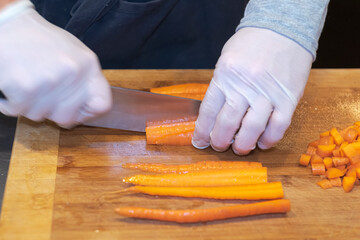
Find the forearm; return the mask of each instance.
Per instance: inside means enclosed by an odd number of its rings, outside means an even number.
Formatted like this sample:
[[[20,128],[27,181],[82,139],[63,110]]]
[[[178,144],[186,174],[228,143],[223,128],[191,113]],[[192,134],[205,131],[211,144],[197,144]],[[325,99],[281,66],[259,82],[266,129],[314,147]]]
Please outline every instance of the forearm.
[[[0,0],[0,10],[6,6],[7,5],[15,1],[16,0]]]
[[[244,17],[237,28],[237,30],[244,27],[256,27],[269,29],[287,37],[295,41],[312,54],[314,60],[315,59],[318,46],[318,42],[324,23],[327,11],[329,0],[319,0],[315,1],[311,0],[250,0],[245,11]]]

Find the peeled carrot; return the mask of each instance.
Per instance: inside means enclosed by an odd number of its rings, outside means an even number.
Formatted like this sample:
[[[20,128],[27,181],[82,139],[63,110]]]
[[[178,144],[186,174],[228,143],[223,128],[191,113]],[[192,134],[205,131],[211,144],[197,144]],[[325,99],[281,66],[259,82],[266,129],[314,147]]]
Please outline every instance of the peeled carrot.
[[[278,199],[284,197],[284,194],[281,182],[273,182],[269,183],[253,184],[248,185],[232,186],[210,187],[164,187],[142,186],[136,186],[124,189],[113,193],[142,193],[150,195],[165,196],[188,197],[204,198],[213,199],[230,199],[253,200]]]
[[[162,144],[171,145],[191,145],[192,135],[193,137],[193,132],[195,128],[195,121],[181,121],[177,122],[174,122],[156,125],[147,126],[145,130],[146,134],[146,138],[147,144],[153,144],[164,145]]]
[[[201,187],[208,186],[206,187],[215,186],[224,186],[241,185],[263,183],[267,182],[267,167],[260,167],[258,168],[234,169],[206,170],[197,172],[193,172],[182,174],[171,173],[167,174],[150,175],[142,174],[137,175],[125,178],[123,181],[127,183],[131,183],[136,185],[159,186],[174,186],[193,187],[197,186]]]
[[[197,100],[201,100],[203,99],[209,85],[210,84],[190,83],[188,84],[181,84],[175,85],[156,88],[152,88],[151,87],[150,92],[169,95],[182,97],[195,99]]]
[[[204,170],[209,169],[218,169],[249,168],[262,167],[262,164],[260,162],[238,161],[201,161],[199,162],[190,164],[176,165],[159,164],[151,163],[126,163],[122,165],[123,168],[130,169],[136,169],[147,172],[168,173],[184,173]]]
[[[115,209],[115,212],[123,216],[126,216],[134,218],[150,219],[164,221],[183,223],[205,222],[224,219],[247,216],[274,213],[285,213],[290,211],[290,201],[286,199],[280,199],[278,200],[274,200],[254,203],[220,207],[207,209],[198,209],[176,210],[154,209],[135,207],[120,207]]]

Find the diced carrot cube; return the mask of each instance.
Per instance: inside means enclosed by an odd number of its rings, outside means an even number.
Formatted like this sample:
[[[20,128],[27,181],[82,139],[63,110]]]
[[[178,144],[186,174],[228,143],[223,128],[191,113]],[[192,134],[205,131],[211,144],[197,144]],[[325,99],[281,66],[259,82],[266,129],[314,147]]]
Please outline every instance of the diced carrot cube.
[[[314,163],[323,163],[323,158],[316,154],[315,154],[311,156],[311,161],[310,159],[311,164]]]
[[[332,185],[332,186],[337,187],[341,187],[342,185],[341,178],[339,177],[336,178],[328,179]]]
[[[329,157],[325,157],[323,160],[323,162],[325,166],[326,169],[332,168],[333,166],[333,162],[332,158]]]
[[[326,131],[321,133],[320,132],[320,137],[330,136],[330,131]]]
[[[326,175],[328,179],[333,178],[335,178],[343,176],[345,173],[345,172],[339,169],[335,168],[331,168],[326,171]]]
[[[322,188],[325,189],[332,188],[333,186],[329,180],[328,179],[325,179],[318,181],[317,184],[318,185]]]
[[[343,141],[344,143],[344,139],[343,138],[339,133],[336,128],[332,128],[330,131],[330,135],[333,137],[336,144],[336,145],[340,145]]]
[[[308,166],[310,162],[311,156],[312,155],[305,154],[301,154],[299,162],[300,165],[304,166]]]
[[[313,163],[311,164],[312,168],[312,171],[313,175],[325,175],[325,165],[322,163]]]
[[[316,154],[317,148],[313,146],[308,146],[306,153],[306,154],[311,155],[312,155]]]
[[[344,178],[343,176],[343,180],[342,182],[343,188],[345,192],[350,192],[352,190],[355,183],[355,180],[357,180],[353,177],[349,177],[345,176]]]
[[[333,157],[332,160],[335,167],[342,166],[340,165],[345,165],[349,163],[349,158],[345,157]]]

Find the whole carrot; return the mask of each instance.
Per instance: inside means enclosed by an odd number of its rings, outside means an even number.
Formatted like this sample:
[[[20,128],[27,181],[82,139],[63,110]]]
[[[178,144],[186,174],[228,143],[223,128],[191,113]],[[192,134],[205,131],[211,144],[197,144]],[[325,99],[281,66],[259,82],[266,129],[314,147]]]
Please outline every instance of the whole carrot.
[[[209,169],[222,169],[245,168],[249,168],[262,167],[262,164],[259,162],[237,161],[202,161],[190,164],[174,165],[161,164],[151,163],[126,163],[122,165],[123,168],[130,169],[136,169],[147,172],[168,173],[183,173],[199,171]]]
[[[290,211],[290,201],[286,199],[281,199],[275,200],[253,203],[219,207],[217,208],[203,209],[174,210],[153,209],[138,207],[120,207],[115,209],[115,212],[123,216],[126,216],[134,218],[150,219],[164,221],[183,223],[205,222],[239,217],[273,213],[285,213]]]
[[[284,194],[281,182],[272,182],[270,183],[266,183],[246,185],[234,186],[210,187],[165,187],[143,186],[136,186],[117,191],[112,193],[142,193],[150,195],[161,196],[191,197],[214,199],[230,199],[253,200],[278,199],[284,197]]]
[[[141,174],[125,178],[123,181],[127,183],[131,183],[136,185],[159,186],[173,186],[193,187],[197,186],[201,187],[210,186],[222,186],[241,185],[263,183],[267,182],[267,167],[260,167],[258,168],[234,169],[203,170],[203,171],[180,174],[173,173],[152,175]]]

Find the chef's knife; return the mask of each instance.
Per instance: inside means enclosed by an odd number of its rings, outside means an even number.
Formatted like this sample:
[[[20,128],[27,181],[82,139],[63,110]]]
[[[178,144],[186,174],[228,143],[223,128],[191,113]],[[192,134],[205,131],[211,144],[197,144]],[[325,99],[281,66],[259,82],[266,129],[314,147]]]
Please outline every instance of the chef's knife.
[[[105,114],[99,116],[84,123],[83,125],[99,127],[145,132],[146,123],[156,121],[169,120],[186,117],[196,118],[198,114],[201,101],[178,97],[130,89],[116,87],[112,87],[113,106],[111,110]]]

